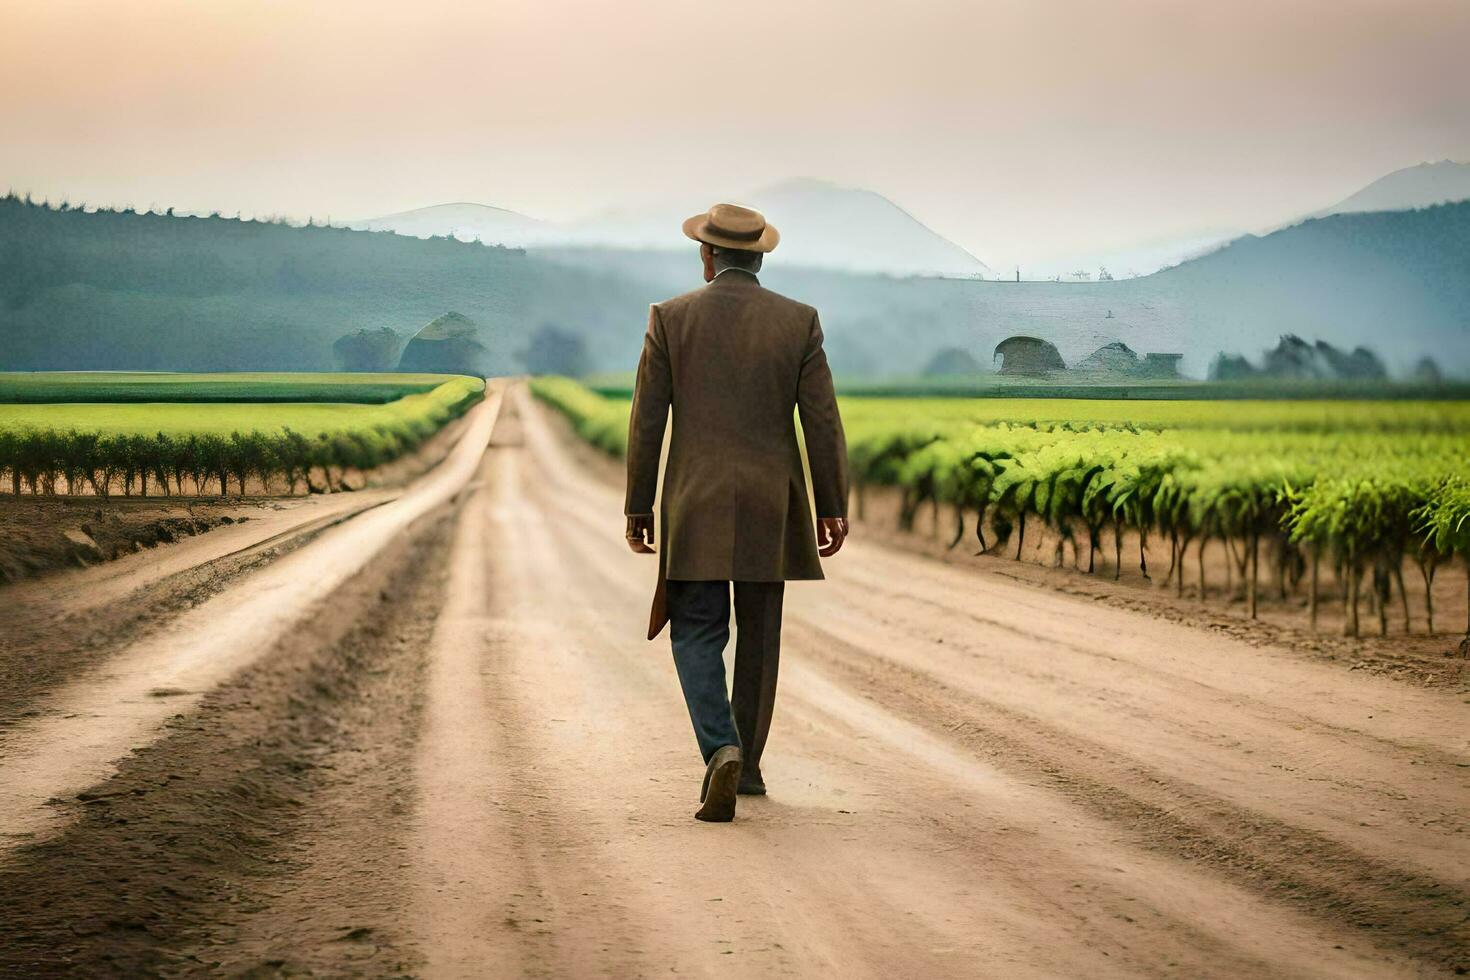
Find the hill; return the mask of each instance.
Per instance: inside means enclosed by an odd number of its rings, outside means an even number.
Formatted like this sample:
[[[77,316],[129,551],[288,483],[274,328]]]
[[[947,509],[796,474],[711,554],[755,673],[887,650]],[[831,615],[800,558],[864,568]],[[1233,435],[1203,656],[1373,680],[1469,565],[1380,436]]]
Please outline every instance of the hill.
[[[783,234],[779,253],[783,264],[864,273],[982,278],[992,274],[981,260],[932,230],[879,193],[801,177],[729,199],[767,212]],[[682,249],[687,242],[679,230],[683,219],[708,207],[710,200],[670,200],[639,208],[607,211],[579,221],[558,224],[543,222],[503,209],[471,204],[441,205],[354,223],[350,227],[425,237],[443,235],[519,247],[597,247],[627,249]]]
[[[331,370],[334,340],[352,332],[389,328],[405,339],[432,319],[454,310],[480,325],[486,348],[481,367],[492,374],[521,371],[518,353],[544,324],[584,338],[592,370],[626,370],[636,363],[649,304],[699,285],[697,257],[690,246],[678,251],[595,248],[505,249],[441,238],[422,240],[393,234],[151,214],[63,211],[10,198],[0,199],[0,369]],[[1470,370],[1470,202],[1411,211],[1337,215],[1316,219],[1264,236],[1242,238],[1217,251],[1148,277],[1077,284],[892,277],[799,267],[774,252],[761,281],[820,308],[833,366],[847,376],[917,376],[940,349],[959,347],[986,365],[997,342],[1016,333],[1044,337],[1072,364],[1109,342],[1123,342],[1137,352],[1182,352],[1185,373],[1201,378],[1217,351],[1257,355],[1288,333],[1350,350],[1362,344],[1380,353],[1390,372],[1403,375],[1426,353],[1454,374]]]
[[[1273,226],[1268,230],[1280,230],[1307,219],[1338,214],[1416,209],[1441,204],[1470,200],[1470,164],[1446,160],[1400,169],[1377,179],[1333,206]],[[1072,278],[1073,269],[1095,274],[1100,267],[1105,267],[1118,277],[1151,273],[1206,254],[1242,236],[1245,232],[1216,230],[1177,240],[1164,240],[1132,247],[1071,256],[1063,260],[1032,264],[1023,271],[1027,278]]]
[[[350,223],[346,227],[356,230],[395,232],[399,234],[423,238],[448,236],[461,240],[520,247],[542,241],[547,231],[547,223],[511,210],[475,203],[454,203],[428,207]]]
[[[420,241],[391,235],[217,218],[127,212],[58,210],[8,197],[0,202],[0,364],[9,369],[262,370],[332,370],[332,342],[351,331],[387,327],[405,336],[449,309],[461,309],[488,328],[487,369],[505,366],[496,338],[519,324],[522,253],[443,240]]]
[[[1202,378],[1212,357],[1221,350],[1255,356],[1289,333],[1351,349],[1362,344],[1378,352],[1393,373],[1406,374],[1419,357],[1432,354],[1442,366],[1462,374],[1470,369],[1470,226],[1470,202],[1414,211],[1342,215],[1310,220],[1265,236],[1246,236],[1208,254],[1146,277],[1103,282],[1073,283],[897,279],[790,267],[775,253],[760,277],[769,286],[820,308],[835,369],[849,375],[918,375],[937,350],[960,346],[988,364],[996,344],[1015,333],[1043,337],[1056,345],[1068,363],[1075,363],[1108,342],[1120,341],[1139,352],[1182,352],[1185,373]],[[532,250],[532,255],[637,285],[634,291],[655,299],[686,290],[696,281],[692,257],[672,253],[601,249]],[[629,307],[620,320],[641,320],[641,311]]]
[[[1402,210],[1429,207],[1434,205],[1470,200],[1470,164],[1444,160],[1404,168],[1380,178],[1333,206],[1318,212],[1315,216],[1362,212]]]

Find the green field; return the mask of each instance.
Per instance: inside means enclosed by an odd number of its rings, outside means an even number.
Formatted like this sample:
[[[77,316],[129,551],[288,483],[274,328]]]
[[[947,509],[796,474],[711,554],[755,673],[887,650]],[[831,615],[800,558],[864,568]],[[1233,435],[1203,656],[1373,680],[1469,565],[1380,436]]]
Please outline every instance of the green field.
[[[1043,525],[1064,545],[1085,549],[1090,571],[1105,531],[1117,550],[1124,532],[1167,540],[1172,561],[1167,574],[1182,591],[1185,552],[1222,541],[1235,562],[1253,615],[1261,561],[1269,562],[1281,587],[1295,589],[1310,575],[1310,603],[1316,608],[1318,575],[1325,564],[1349,596],[1349,629],[1356,634],[1359,593],[1370,591],[1382,623],[1395,589],[1402,597],[1405,565],[1431,580],[1437,566],[1456,557],[1470,563],[1470,401],[1153,401],[866,398],[841,398],[859,510],[868,486],[892,486],[902,491],[901,523],[910,526],[921,507],[947,505],[955,515],[954,544],[970,533],[981,550],[1000,548],[1013,538],[1018,556],[1029,525]],[[625,452],[628,401],[601,396],[565,379],[539,379],[532,384],[536,395],[568,416],[580,435],[616,456]]]
[[[986,374],[975,376],[942,376],[876,380],[853,377],[836,377],[836,391],[843,397],[944,399],[1110,401],[1142,402],[1161,401],[1320,401],[1359,402],[1388,400],[1411,401],[1446,401],[1470,399],[1470,384],[1459,381],[1437,382],[1307,379],[1255,379],[1211,382],[1188,379],[1136,380],[1068,380]],[[593,374],[581,380],[584,385],[605,397],[630,399],[635,378],[631,372]]]
[[[1205,430],[1218,431],[1290,431],[1336,433],[1353,431],[1470,433],[1470,401],[1346,400],[1243,400],[1224,402],[1212,400],[1167,400],[1133,401],[1055,398],[999,399],[842,397],[844,416],[862,424],[888,425],[899,419],[938,426],[981,425],[1068,426],[1074,428],[1131,428],[1153,431]]]
[[[98,399],[106,391],[131,387],[172,397],[164,401],[87,401],[0,403],[0,477],[13,495],[92,492],[98,495],[156,491],[205,493],[211,486],[223,495],[234,485],[242,495],[252,483],[269,493],[279,480],[293,493],[299,485],[341,485],[347,469],[366,471],[408,452],[483,397],[485,382],[471,377],[427,375],[70,375],[21,375],[33,392],[61,392]],[[217,398],[232,394],[234,401],[183,401],[179,397],[199,390]],[[287,391],[319,401],[276,401]]]
[[[450,376],[423,374],[285,373],[238,373],[204,374],[152,372],[0,372],[0,403],[271,402],[320,402],[385,403],[410,395],[429,391],[449,380]]]
[[[421,384],[395,399],[382,404],[370,398],[298,402],[254,399],[260,385],[249,381],[234,401],[191,402],[175,399],[159,402],[81,402],[17,404],[0,403],[0,430],[72,430],[110,435],[148,435],[229,434],[236,431],[277,432],[285,427],[310,437],[340,431],[442,424],[454,406],[484,389],[479,379],[408,375],[409,378],[432,378],[436,382],[426,387]],[[354,386],[349,383],[336,385],[344,396],[373,390],[374,386]],[[216,392],[230,382],[205,382]]]

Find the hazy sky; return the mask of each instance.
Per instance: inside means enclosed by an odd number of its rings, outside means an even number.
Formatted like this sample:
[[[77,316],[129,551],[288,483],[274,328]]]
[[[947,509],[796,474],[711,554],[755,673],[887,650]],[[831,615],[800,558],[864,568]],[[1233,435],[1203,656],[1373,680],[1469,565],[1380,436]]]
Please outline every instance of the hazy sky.
[[[0,25],[0,184],[73,200],[346,220],[454,200],[482,201],[554,219],[691,192],[717,195],[804,174],[879,190],[986,261],[1023,263],[1223,229],[1257,228],[1331,203],[1385,172],[1428,159],[1470,159],[1470,3],[1465,0],[1001,0],[915,0],[878,4],[847,0],[413,0],[4,0]]]

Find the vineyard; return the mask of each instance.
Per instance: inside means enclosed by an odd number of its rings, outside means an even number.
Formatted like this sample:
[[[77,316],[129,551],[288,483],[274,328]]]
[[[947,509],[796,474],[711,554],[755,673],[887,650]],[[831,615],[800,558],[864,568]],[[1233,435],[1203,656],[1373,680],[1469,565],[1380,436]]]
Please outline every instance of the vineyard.
[[[1284,594],[1305,594],[1314,628],[1320,602],[1340,601],[1347,635],[1359,635],[1364,602],[1386,633],[1392,615],[1407,632],[1412,622],[1405,570],[1425,583],[1423,620],[1434,631],[1432,585],[1437,569],[1456,558],[1470,566],[1470,404],[1463,402],[1142,402],[853,398],[842,401],[859,518],[871,487],[893,487],[900,492],[899,524],[910,529],[923,508],[952,515],[951,548],[971,539],[977,551],[1021,555],[1028,533],[1044,528],[1055,541],[1055,563],[1070,559],[1081,569],[1120,575],[1127,538],[1136,537],[1137,561],[1148,576],[1146,548],[1151,538],[1168,546],[1169,562],[1161,581],[1183,595],[1188,585],[1207,595],[1205,549],[1214,544],[1228,554],[1226,591],[1241,596],[1254,619],[1264,580]],[[540,379],[532,384],[537,396],[569,417],[579,436],[618,456],[625,446],[628,403],[602,397],[564,379]]]
[[[484,383],[476,378],[442,376],[323,376],[313,381],[290,375],[198,376],[0,376],[0,391],[28,391],[29,402],[0,404],[0,488],[14,495],[137,494],[243,493],[252,479],[266,492],[342,488],[348,470],[362,472],[391,461],[411,450],[483,397]],[[140,402],[128,386],[139,386],[158,401]],[[60,391],[74,399],[63,403],[50,402]],[[305,401],[279,401],[292,395]]]
[[[428,392],[450,379],[445,375],[400,373],[201,373],[84,371],[80,372],[0,372],[0,404],[103,403],[262,403],[266,402],[383,404],[414,394]]]

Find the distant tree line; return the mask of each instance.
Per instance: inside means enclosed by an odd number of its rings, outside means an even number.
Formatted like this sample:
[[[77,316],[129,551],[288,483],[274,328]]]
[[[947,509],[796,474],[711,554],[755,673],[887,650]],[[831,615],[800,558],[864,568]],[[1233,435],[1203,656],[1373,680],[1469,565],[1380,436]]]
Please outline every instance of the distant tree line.
[[[140,211],[41,203],[11,192],[0,201],[0,369],[271,370],[329,370],[335,359],[381,368],[401,343],[394,330],[412,330],[451,307],[472,312],[490,336],[525,321],[517,299],[527,260],[523,251],[441,237],[424,240],[383,232],[360,231],[314,223],[296,227],[284,221],[173,215],[171,210]],[[481,373],[506,369],[492,348],[477,366]]]
[[[1374,381],[1387,379],[1389,373],[1378,355],[1366,347],[1360,346],[1350,352],[1344,351],[1325,341],[1310,343],[1295,335],[1288,334],[1281,337],[1276,347],[1264,353],[1262,363],[1258,366],[1242,356],[1221,352],[1209,368],[1209,380],[1228,381],[1258,378],[1289,380],[1321,379]]]
[[[374,330],[360,329],[354,333],[341,336],[333,345],[333,351],[341,370],[352,372],[385,372],[394,370],[397,365],[402,342],[400,336],[390,328],[384,327]]]

